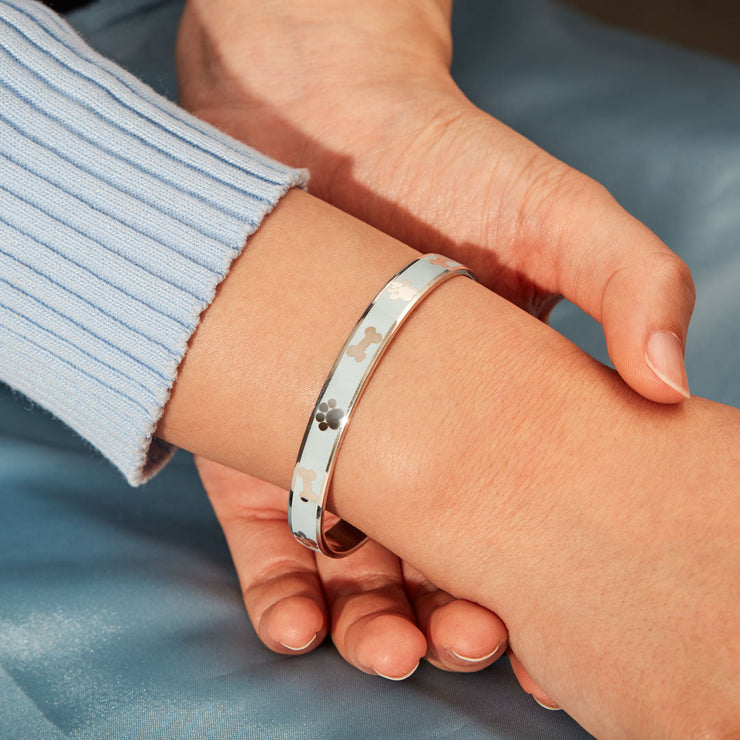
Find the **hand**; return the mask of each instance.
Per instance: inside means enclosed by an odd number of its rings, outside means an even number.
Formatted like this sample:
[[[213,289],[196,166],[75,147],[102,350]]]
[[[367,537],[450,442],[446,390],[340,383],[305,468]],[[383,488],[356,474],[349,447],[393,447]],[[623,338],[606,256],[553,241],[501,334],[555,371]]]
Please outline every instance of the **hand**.
[[[259,636],[268,647],[283,654],[305,653],[320,645],[331,625],[332,638],[343,657],[363,671],[401,678],[413,672],[421,656],[445,670],[474,671],[490,665],[505,652],[506,629],[495,615],[474,604],[454,598],[435,587],[419,573],[373,542],[348,559],[337,561],[315,556],[295,542],[287,530],[286,509],[287,493],[275,487],[202,458],[197,458],[199,472],[229,543],[242,586],[248,613]],[[540,702],[549,703],[551,699],[532,681],[528,689]],[[213,122],[213,111],[194,111]],[[233,116],[232,110],[223,110],[223,115]],[[374,589],[368,594],[368,580]],[[353,629],[362,623],[363,630]]]
[[[689,395],[682,355],[695,296],[689,269],[651,231],[627,214],[602,186],[559,161],[469,102],[451,78],[450,0],[381,0],[371,3],[347,3],[340,0],[256,0],[247,4],[228,0],[188,0],[177,45],[181,100],[186,107],[229,133],[280,160],[311,169],[311,192],[423,252],[438,251],[468,264],[484,284],[540,318],[546,318],[561,293],[603,324],[609,353],[620,375],[639,393],[657,402],[677,402]]]
[[[350,556],[336,560],[315,554],[295,541],[287,526],[287,491],[201,457],[195,457],[199,473],[227,539],[238,574],[247,611],[258,636],[268,648],[285,655],[305,654],[320,645],[329,631],[338,650],[348,662],[363,671],[399,681],[413,673],[422,657],[443,670],[469,673],[487,667],[505,653],[507,633],[503,623],[491,612],[469,601],[454,599],[378,544],[371,541]],[[542,701],[549,701],[543,692],[536,696]]]
[[[186,7],[179,39],[180,93],[184,105],[229,133],[285,161],[311,167],[313,192],[425,251],[439,250],[471,265],[483,282],[544,319],[562,291],[604,322],[615,364],[638,390],[659,401],[678,401],[684,397],[644,368],[644,348],[652,326],[660,326],[663,341],[679,336],[681,347],[672,362],[673,384],[687,387],[681,353],[693,301],[693,288],[686,267],[652,234],[622,211],[601,187],[551,157],[466,101],[449,76],[449,3],[340,5],[331,2],[235,4],[226,0],[204,4],[191,0]],[[512,659],[523,687],[546,704],[549,698]],[[601,221],[612,224],[608,233],[594,233]],[[489,160],[490,168],[481,170],[479,162]],[[660,357],[669,359],[670,346]]]

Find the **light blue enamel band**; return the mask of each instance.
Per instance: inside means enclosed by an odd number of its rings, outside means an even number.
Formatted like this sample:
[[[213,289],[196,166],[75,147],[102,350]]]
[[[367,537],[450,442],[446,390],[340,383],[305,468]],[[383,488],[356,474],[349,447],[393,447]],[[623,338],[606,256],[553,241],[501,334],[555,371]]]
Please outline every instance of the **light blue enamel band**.
[[[474,279],[474,275],[462,264],[436,254],[428,254],[416,260],[397,273],[382,289],[360,318],[337,358],[317,401],[305,432],[292,477],[288,511],[289,526],[297,540],[311,549],[332,557],[342,557],[357,549],[366,539],[366,535],[346,521],[333,517],[337,521],[324,529],[324,507],[339,447],[355,406],[361,396],[367,381],[397,330],[420,302],[433,290],[448,279],[459,275]]]

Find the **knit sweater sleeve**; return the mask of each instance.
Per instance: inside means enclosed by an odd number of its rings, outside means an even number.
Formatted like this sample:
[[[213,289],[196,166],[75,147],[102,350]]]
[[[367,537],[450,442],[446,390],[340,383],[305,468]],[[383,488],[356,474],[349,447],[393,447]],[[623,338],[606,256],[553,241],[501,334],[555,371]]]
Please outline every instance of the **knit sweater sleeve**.
[[[198,121],[89,48],[63,20],[33,0],[0,0],[0,379],[58,416],[110,459],[134,486],[156,473],[172,450],[153,435],[193,331],[234,259],[265,216],[289,188],[305,183],[305,173],[283,166]]]

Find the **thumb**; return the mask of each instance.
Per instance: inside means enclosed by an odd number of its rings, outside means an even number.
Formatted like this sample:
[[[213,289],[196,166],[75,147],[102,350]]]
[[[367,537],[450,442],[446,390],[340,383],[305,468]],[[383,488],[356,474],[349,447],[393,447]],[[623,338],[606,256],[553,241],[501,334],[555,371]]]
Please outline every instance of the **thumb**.
[[[688,327],[695,301],[695,290],[689,267],[649,229],[627,213],[603,187],[584,175],[573,172],[578,185],[569,191],[573,196],[557,198],[559,204],[548,215],[557,225],[553,262],[558,265],[558,291],[578,305],[602,324],[610,357],[621,377],[636,391],[650,400],[665,403],[677,403],[689,397],[689,387],[684,362],[684,351]]]
[[[695,298],[693,282],[687,265],[675,255],[666,249],[647,253],[615,270],[605,284],[601,299],[601,319],[606,337],[609,354],[618,372],[629,385],[646,398],[663,403],[679,402],[689,397],[689,387],[684,361],[686,336]]]

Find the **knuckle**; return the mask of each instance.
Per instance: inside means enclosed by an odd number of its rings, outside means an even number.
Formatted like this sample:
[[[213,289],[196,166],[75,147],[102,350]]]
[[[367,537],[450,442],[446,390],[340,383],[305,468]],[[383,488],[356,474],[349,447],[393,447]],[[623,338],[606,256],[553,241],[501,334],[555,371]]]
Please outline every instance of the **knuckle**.
[[[688,297],[690,297],[693,305],[696,297],[696,290],[691,271],[688,265],[681,259],[675,256],[674,265],[674,269],[675,273],[674,280]]]
[[[351,574],[352,588],[355,594],[381,594],[394,593],[400,588],[400,584],[394,576],[383,573],[375,573],[369,571],[365,572],[356,572]]]
[[[303,595],[307,585],[311,584],[316,575],[312,568],[296,562],[286,557],[280,557],[263,565],[243,581],[241,589],[245,602],[250,603],[253,596],[257,593],[273,589],[280,584],[293,586],[292,590],[281,595],[281,599],[293,595]]]
[[[696,290],[691,271],[686,262],[673,252],[667,250],[656,253],[654,263],[651,267],[652,274],[664,284],[679,292],[681,296],[689,301],[692,307],[696,298]]]

